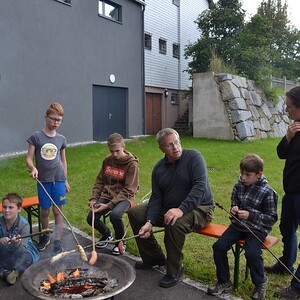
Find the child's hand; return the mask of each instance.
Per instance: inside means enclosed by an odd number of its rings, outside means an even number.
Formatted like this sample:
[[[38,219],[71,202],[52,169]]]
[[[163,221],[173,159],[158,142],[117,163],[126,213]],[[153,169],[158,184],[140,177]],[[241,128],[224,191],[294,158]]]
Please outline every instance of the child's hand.
[[[248,219],[249,215],[249,211],[243,210],[239,210],[238,213],[238,217],[241,219],[246,219],[244,220]]]
[[[231,212],[233,215],[237,215],[239,210],[239,207],[238,206],[234,206],[231,208]]]
[[[30,176],[34,179],[37,179],[38,177],[38,171],[34,166],[30,172]]]
[[[11,241],[11,239],[7,237],[2,237],[4,238],[0,238],[0,244],[4,245],[8,245]]]
[[[17,247],[21,244],[21,239],[17,238],[18,237],[20,237],[20,235],[19,235],[16,237],[14,237],[9,241]]]

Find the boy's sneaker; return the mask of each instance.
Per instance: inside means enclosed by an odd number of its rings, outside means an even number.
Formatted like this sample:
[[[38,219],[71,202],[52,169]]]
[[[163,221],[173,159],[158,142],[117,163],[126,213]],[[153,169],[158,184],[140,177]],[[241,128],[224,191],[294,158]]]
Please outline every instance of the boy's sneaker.
[[[40,239],[38,245],[37,243],[36,247],[40,252],[45,250],[46,248],[50,243],[50,236],[47,234],[43,234]]]
[[[268,279],[266,275],[264,283],[261,284],[256,286],[255,287],[251,296],[252,299],[257,300],[261,300],[265,299],[268,282]]]
[[[16,283],[17,279],[19,276],[19,271],[15,270],[7,270],[5,271],[1,274],[1,278],[7,282],[8,284],[12,285]]]
[[[55,240],[54,242],[53,249],[53,253],[59,253],[63,252],[63,249],[61,245],[61,241],[59,240]]]
[[[217,282],[217,283],[209,287],[208,286],[207,292],[208,294],[213,295],[219,295],[223,293],[223,292],[227,292],[231,290],[232,286],[231,282],[223,283],[221,283]]]
[[[119,246],[117,245],[113,248],[112,253],[114,255],[120,255],[121,254],[119,248]],[[123,246],[122,254],[125,253],[126,249],[126,244],[121,245]]]
[[[108,245],[108,241],[112,241],[113,239],[113,237],[110,232],[109,235],[106,235],[102,236],[102,238],[96,243],[95,247],[101,249],[105,248]]]

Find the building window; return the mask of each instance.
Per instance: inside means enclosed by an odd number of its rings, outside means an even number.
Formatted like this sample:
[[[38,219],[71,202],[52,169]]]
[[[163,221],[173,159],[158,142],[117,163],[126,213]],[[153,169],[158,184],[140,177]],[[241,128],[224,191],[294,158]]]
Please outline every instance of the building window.
[[[172,0],[172,2],[175,6],[179,7],[180,3],[180,0]]]
[[[179,105],[179,97],[178,93],[172,93],[171,96],[171,104],[174,105]]]
[[[145,49],[150,50],[152,49],[152,36],[149,34],[145,34]]]
[[[71,0],[56,0],[57,2],[61,2],[62,3],[71,5]]]
[[[159,53],[164,54],[168,53],[167,52],[167,44],[166,40],[162,39],[159,39]]]
[[[101,16],[111,19],[115,21],[121,22],[122,21],[121,6],[118,5],[110,1],[102,1],[100,0],[98,3],[98,14]]]
[[[173,57],[175,58],[179,58],[180,56],[180,49],[179,44],[173,43]]]

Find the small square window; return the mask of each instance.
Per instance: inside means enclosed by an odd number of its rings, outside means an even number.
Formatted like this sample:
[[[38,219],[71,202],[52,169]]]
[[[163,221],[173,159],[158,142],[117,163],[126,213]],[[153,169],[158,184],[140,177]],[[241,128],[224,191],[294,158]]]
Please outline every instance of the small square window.
[[[159,39],[159,53],[164,54],[168,53],[167,52],[167,44],[166,40],[162,39]]]
[[[180,56],[180,49],[179,44],[173,43],[173,57],[175,58],[179,58]]]
[[[179,105],[179,97],[178,93],[172,93],[171,96],[171,104],[174,105]]]
[[[145,49],[150,50],[152,49],[152,36],[149,34],[145,34]]]

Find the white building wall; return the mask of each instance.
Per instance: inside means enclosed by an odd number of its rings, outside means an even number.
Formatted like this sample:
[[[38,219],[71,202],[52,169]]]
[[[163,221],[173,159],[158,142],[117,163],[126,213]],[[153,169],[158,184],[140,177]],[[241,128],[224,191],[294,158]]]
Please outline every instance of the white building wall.
[[[145,17],[145,33],[152,35],[152,50],[145,49],[145,82],[146,86],[158,87],[179,90],[185,89],[193,84],[189,79],[189,74],[182,71],[187,69],[188,62],[184,57],[184,49],[187,44],[196,41],[200,35],[197,26],[194,22],[202,11],[208,8],[208,0],[180,0],[180,7],[175,6],[171,0],[146,0]],[[159,40],[161,37],[167,41],[167,55],[159,53]],[[180,46],[180,59],[173,57],[173,43],[178,43]]]

